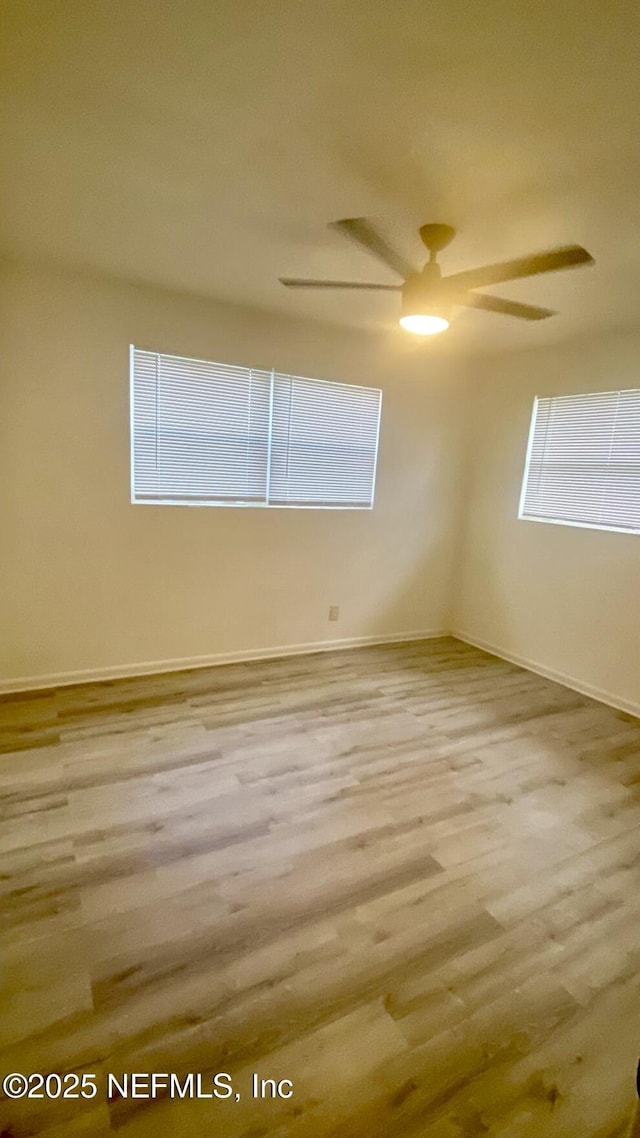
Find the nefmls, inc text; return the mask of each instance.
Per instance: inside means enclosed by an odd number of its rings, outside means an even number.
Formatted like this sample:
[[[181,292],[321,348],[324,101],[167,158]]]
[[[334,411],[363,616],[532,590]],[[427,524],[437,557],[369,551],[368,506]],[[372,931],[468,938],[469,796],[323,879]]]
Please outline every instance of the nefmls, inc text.
[[[169,1072],[135,1072],[119,1074],[107,1074],[107,1099],[149,1099],[162,1098],[191,1099],[239,1099],[240,1095],[234,1088],[231,1075],[225,1071],[210,1075],[194,1072],[180,1074]],[[251,1078],[251,1093],[253,1098],[272,1098],[287,1099],[293,1096],[292,1080],[284,1079],[262,1078],[254,1072]]]

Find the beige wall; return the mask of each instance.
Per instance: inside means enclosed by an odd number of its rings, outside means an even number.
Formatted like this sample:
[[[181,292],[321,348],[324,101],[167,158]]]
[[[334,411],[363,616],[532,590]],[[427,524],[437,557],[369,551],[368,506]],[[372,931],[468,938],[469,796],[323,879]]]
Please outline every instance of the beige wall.
[[[621,336],[486,359],[465,373],[442,353],[399,337],[362,337],[199,299],[51,269],[8,265],[3,272],[0,321],[0,689],[84,672],[105,674],[188,660],[449,629],[627,708],[640,708],[640,537],[528,522],[516,518],[533,395],[637,386],[640,338]],[[376,504],[372,512],[229,509],[134,506],[129,502],[128,344],[381,386],[384,390]],[[329,604],[341,605],[339,623],[327,622]]]
[[[619,335],[485,360],[469,372],[468,432],[469,438],[464,518],[453,619],[455,631],[613,702],[640,711],[640,536],[516,520],[533,396],[616,389],[640,385],[640,336]]]
[[[450,626],[449,595],[459,485],[459,387],[447,367],[396,337],[380,340],[331,332],[319,325],[274,319],[241,309],[113,281],[24,266],[7,266],[2,283],[0,501],[0,685],[25,678],[35,681],[87,670],[100,673],[149,664],[345,639],[442,630]],[[198,508],[132,506],[129,500],[128,346],[131,342],[152,349],[380,386],[384,390],[376,504],[372,512]],[[340,605],[340,622],[327,623],[328,605]]]

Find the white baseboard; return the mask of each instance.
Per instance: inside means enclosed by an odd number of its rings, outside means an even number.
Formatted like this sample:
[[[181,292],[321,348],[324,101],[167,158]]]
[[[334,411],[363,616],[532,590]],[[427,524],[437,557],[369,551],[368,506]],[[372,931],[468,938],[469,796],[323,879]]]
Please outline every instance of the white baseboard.
[[[640,704],[625,699],[598,687],[588,684],[565,673],[551,669],[531,659],[510,652],[498,646],[482,640],[462,630],[453,630],[450,635],[455,638],[544,677],[567,687],[581,694],[606,704],[616,709],[640,718]]]
[[[44,674],[0,680],[0,695],[61,687],[76,684],[96,682],[211,667],[234,663],[247,662],[342,650],[353,648],[448,637],[455,638],[601,702],[619,710],[640,718],[640,703],[630,701],[562,672],[548,668],[538,662],[511,652],[462,630],[422,630],[285,645],[190,657],[147,661],[88,669]]]
[[[203,668],[228,664],[326,652],[360,647],[446,637],[451,634],[443,630],[420,630],[307,643],[260,648],[239,651],[109,666],[98,668],[44,674],[0,680],[0,694],[49,689],[64,686]]]

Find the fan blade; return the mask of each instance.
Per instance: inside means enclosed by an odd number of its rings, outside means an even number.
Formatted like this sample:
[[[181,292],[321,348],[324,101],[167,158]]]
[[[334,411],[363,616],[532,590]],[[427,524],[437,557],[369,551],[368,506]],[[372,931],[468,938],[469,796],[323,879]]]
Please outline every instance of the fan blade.
[[[373,228],[365,218],[351,218],[339,220],[329,224],[332,228],[342,233],[366,249],[404,279],[414,274],[416,270],[398,254],[386,244],[384,240]]]
[[[372,290],[401,291],[402,286],[398,285],[337,281],[331,281],[307,279],[287,278],[279,278],[280,282],[288,288],[315,288],[338,289],[357,289]]]
[[[567,246],[546,252],[455,274],[444,278],[443,282],[447,287],[468,289],[479,288],[533,275],[575,267],[584,264],[594,263],[590,254],[581,246]]]
[[[467,293],[462,297],[456,299],[456,303],[490,312],[498,313],[534,321],[545,319],[556,314],[553,310],[529,305],[486,294]]]

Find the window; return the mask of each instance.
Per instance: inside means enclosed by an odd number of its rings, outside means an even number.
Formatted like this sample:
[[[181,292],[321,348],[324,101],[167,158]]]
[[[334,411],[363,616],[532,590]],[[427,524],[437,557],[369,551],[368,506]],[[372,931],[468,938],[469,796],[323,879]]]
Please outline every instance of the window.
[[[289,507],[369,508],[373,505],[381,400],[380,390],[155,353],[131,347],[132,502],[137,503]]]
[[[519,518],[565,524],[640,533],[640,390],[624,390],[592,394],[535,399],[519,511]]]

